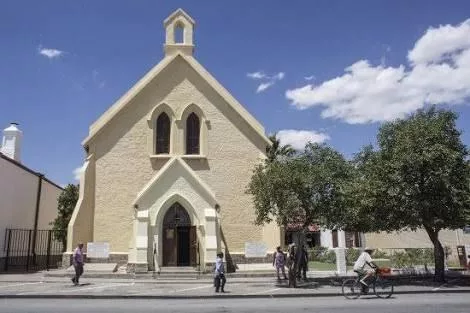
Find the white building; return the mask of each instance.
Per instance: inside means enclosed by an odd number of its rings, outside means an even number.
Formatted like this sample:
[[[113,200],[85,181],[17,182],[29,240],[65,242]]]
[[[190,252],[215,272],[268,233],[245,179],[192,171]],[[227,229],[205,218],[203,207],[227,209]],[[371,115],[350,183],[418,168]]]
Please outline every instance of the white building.
[[[22,131],[19,130],[16,123],[13,123],[3,131],[3,138],[0,153],[0,273],[4,268],[4,260],[6,256],[7,246],[6,229],[51,229],[50,223],[54,220],[57,215],[57,200],[62,188],[48,179],[42,174],[35,171],[27,167],[21,163],[21,151]]]

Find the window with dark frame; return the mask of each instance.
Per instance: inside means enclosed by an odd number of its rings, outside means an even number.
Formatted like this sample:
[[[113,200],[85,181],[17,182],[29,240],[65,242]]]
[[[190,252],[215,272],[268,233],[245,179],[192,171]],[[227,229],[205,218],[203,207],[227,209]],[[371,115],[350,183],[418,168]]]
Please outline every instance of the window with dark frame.
[[[156,154],[168,154],[170,149],[170,137],[171,127],[170,120],[167,114],[163,112],[158,117],[156,123]]]
[[[188,117],[186,123],[186,154],[190,155],[193,154],[200,154],[200,121],[198,116],[193,112]]]

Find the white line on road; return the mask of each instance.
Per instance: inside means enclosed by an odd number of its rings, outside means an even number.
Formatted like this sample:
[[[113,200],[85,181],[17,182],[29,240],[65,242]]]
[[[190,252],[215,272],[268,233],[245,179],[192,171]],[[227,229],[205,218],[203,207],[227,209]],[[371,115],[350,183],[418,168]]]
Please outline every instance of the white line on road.
[[[209,285],[200,286],[196,287],[183,289],[177,290],[172,291],[172,293],[182,292],[194,290],[207,288],[212,287],[213,287],[213,284],[209,284]]]
[[[120,284],[111,284],[99,286],[90,287],[86,288],[71,288],[73,289],[58,291],[61,292],[79,292],[84,290],[88,290],[99,289],[116,287],[123,286],[130,286],[136,284],[134,283],[124,283]]]
[[[245,294],[246,295],[252,295],[265,293],[272,292],[283,289],[281,288],[276,288],[272,289],[261,291],[258,292]]]
[[[0,288],[4,288],[15,287],[27,285],[41,284],[44,282],[32,282],[28,283],[21,283],[9,285],[0,286]]]
[[[48,294],[53,293],[63,293],[74,292],[78,293],[85,290],[102,289],[115,287],[124,286],[131,286],[135,284],[134,281],[133,283],[113,284],[108,284],[84,288],[76,287],[71,287],[70,289],[62,290],[54,290],[48,293]],[[44,294],[40,291],[31,291],[27,292],[19,293],[17,295],[39,294]]]

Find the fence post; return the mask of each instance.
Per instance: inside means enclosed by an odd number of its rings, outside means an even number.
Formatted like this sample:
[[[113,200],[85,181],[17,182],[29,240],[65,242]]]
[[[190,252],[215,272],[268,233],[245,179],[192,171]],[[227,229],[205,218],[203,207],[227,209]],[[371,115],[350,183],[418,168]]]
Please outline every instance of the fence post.
[[[26,271],[29,271],[30,256],[31,246],[31,240],[32,230],[27,231],[29,232],[28,246],[27,255]]]
[[[8,265],[10,252],[11,244],[11,229],[8,229],[7,249],[5,263],[4,268],[5,272],[8,271]]]
[[[50,256],[51,248],[51,236],[52,230],[48,230],[47,243],[47,248],[46,265],[46,270],[49,271]]]

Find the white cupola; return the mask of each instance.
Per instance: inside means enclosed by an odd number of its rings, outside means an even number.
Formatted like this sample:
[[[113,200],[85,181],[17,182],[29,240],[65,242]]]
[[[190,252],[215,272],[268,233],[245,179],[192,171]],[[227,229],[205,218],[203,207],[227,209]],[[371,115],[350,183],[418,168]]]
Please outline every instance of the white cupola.
[[[164,48],[166,56],[173,55],[178,52],[179,52],[185,55],[192,55],[194,48],[193,37],[193,33],[195,22],[189,15],[180,8],[171,14],[164,22],[164,26],[166,30],[166,38]]]
[[[18,123],[11,123],[9,127],[5,128],[3,131],[3,138],[2,142],[1,151],[3,154],[16,161],[20,162],[21,151],[22,131],[18,129]]]

